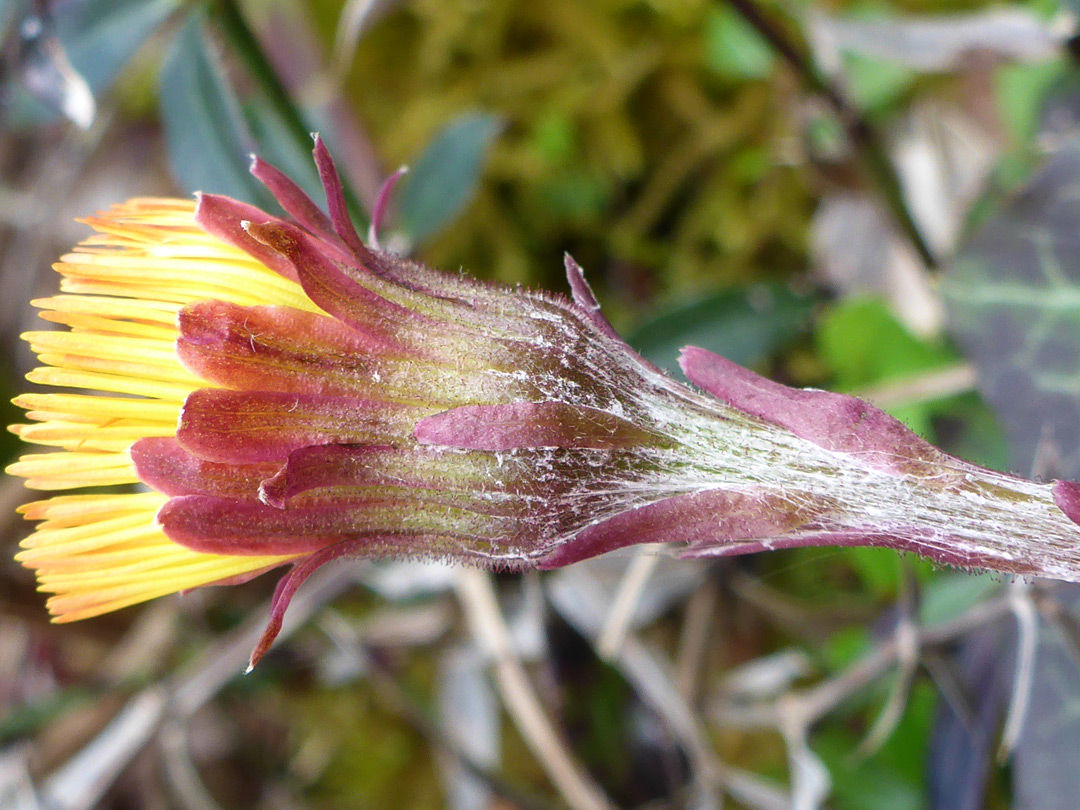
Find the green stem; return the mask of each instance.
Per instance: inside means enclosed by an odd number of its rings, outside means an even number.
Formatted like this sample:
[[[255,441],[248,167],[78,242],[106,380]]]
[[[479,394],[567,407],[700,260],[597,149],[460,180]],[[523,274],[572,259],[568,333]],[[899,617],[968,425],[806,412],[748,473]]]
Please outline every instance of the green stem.
[[[210,7],[212,17],[221,33],[258,87],[271,107],[284,123],[300,150],[305,153],[310,153],[313,147],[311,131],[271,63],[267,58],[259,41],[245,19],[235,0],[211,0]],[[342,172],[342,177],[347,202],[354,215],[364,211]]]
[[[899,177],[886,152],[879,134],[871,123],[848,101],[840,90],[820,73],[809,57],[775,21],[766,16],[753,0],[728,0],[729,4],[795,69],[809,89],[826,99],[857,149],[866,169],[874,179],[887,205],[901,229],[928,268],[932,269],[937,266],[937,260],[921,233],[907,204]]]

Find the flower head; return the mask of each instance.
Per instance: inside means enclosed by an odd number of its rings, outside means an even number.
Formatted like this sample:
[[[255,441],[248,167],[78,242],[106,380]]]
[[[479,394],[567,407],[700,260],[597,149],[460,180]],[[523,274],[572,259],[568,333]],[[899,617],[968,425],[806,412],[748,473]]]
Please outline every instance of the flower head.
[[[60,495],[23,507],[39,524],[17,557],[37,575],[57,621],[79,619],[196,586],[240,581],[272,568],[290,565],[275,594],[271,622],[252,659],[267,650],[296,587],[319,565],[343,555],[445,558],[508,567],[557,567],[636,542],[683,541],[687,555],[716,555],[813,544],[878,544],[919,551],[943,562],[1080,579],[1080,487],[1039,484],[975,467],[938,451],[881,411],[849,396],[783,387],[701,349],[686,348],[680,362],[688,378],[707,393],[679,384],[630,350],[604,319],[576,263],[566,259],[573,299],[488,284],[441,273],[363,244],[350,224],[339,179],[324,145],[316,140],[315,156],[329,205],[326,215],[278,170],[256,159],[252,168],[289,214],[282,219],[228,198],[205,194],[196,202],[137,199],[87,221],[97,232],[57,264],[63,294],[36,302],[44,318],[69,328],[25,335],[44,365],[28,376],[35,384],[94,392],[20,395],[29,423],[12,428],[26,441],[62,449],[23,457],[8,469],[36,489],[55,490],[142,483],[146,492]]]

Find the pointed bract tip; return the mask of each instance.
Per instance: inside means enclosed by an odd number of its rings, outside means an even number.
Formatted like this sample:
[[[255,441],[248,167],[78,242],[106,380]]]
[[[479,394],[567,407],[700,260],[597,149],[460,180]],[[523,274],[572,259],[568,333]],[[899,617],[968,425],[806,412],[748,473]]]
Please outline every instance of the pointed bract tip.
[[[372,210],[368,232],[368,243],[375,249],[381,249],[378,237],[378,233],[381,228],[389,208],[393,192],[398,182],[408,171],[408,167],[404,165],[388,176],[381,186]]]
[[[271,608],[271,618],[268,625],[259,639],[249,658],[245,674],[250,673],[259,663],[269,650],[276,639],[281,629],[283,614],[288,601],[287,599],[284,604],[274,604]]]
[[[573,300],[584,313],[589,320],[605,334],[621,345],[626,346],[625,342],[602,313],[599,302],[585,277],[583,269],[567,251],[564,255],[564,265]],[[639,358],[640,362],[649,365],[643,358]]]
[[[251,238],[260,244],[280,254],[287,254],[297,247],[299,229],[281,221],[270,220],[263,222],[245,221],[241,221],[241,227]]]

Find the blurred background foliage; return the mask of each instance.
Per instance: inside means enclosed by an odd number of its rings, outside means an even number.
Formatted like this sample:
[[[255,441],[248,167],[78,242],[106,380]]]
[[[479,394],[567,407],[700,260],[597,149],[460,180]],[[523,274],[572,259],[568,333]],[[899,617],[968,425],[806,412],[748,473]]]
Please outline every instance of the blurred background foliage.
[[[465,0],[249,0],[1,0],[0,5],[0,337],[4,342],[4,402],[33,362],[16,336],[35,322],[27,301],[56,287],[47,265],[85,233],[72,219],[129,196],[216,191],[273,206],[245,169],[256,151],[317,195],[309,132],[321,131],[345,173],[356,218],[363,222],[386,175],[409,164],[381,234],[383,244],[449,270],[565,292],[561,256],[570,251],[585,268],[609,316],[639,351],[672,370],[681,345],[699,344],[787,382],[863,394],[952,452],[986,465],[1045,477],[1080,476],[1080,90],[1073,0],[993,4],[968,0],[728,2],[724,0]],[[310,586],[293,610],[301,626],[249,677],[237,678],[272,583],[195,593],[73,626],[50,628],[30,575],[10,560],[0,565],[0,808],[261,808],[834,807],[843,810],[1080,807],[1080,652],[1075,589],[943,569],[880,549],[815,549],[692,565],[665,556],[619,555],[547,576],[498,577],[498,605],[510,638],[507,655],[525,668],[570,757],[609,801],[590,805],[553,782],[492,672],[491,640],[468,630],[475,613],[458,571],[401,563],[344,566]],[[12,481],[0,493],[4,516],[28,496]],[[26,528],[5,517],[12,548]]]

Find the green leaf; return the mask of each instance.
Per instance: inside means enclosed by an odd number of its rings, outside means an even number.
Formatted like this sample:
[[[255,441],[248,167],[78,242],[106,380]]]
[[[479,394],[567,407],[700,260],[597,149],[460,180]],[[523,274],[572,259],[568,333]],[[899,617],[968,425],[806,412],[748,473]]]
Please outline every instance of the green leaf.
[[[842,556],[852,567],[867,589],[876,597],[890,597],[896,594],[900,578],[900,562],[897,552],[892,549],[883,548],[854,547],[842,549]]]
[[[1000,66],[995,73],[994,80],[996,100],[1000,115],[1014,143],[1029,145],[1039,129],[1044,101],[1049,92],[1059,80],[1068,75],[1065,59],[1042,63],[1030,64],[1009,64]]]
[[[458,118],[441,130],[414,164],[405,180],[398,207],[399,222],[406,237],[414,245],[430,237],[449,224],[464,208],[478,185],[482,161],[501,127],[500,119],[488,114],[467,114]]]
[[[940,342],[924,340],[910,333],[893,315],[884,303],[875,299],[854,299],[840,303],[831,309],[821,321],[815,335],[818,354],[833,376],[832,386],[840,390],[851,391],[914,376],[920,373],[947,366],[959,360],[955,354]],[[928,436],[932,434],[930,419],[935,412],[934,403],[919,403],[914,405],[890,409],[891,413],[921,435]]]
[[[833,632],[823,644],[818,648],[818,654],[824,666],[833,672],[838,672],[846,667],[850,666],[869,651],[873,642],[869,630],[861,626],[849,626]]]
[[[272,204],[270,197],[248,172],[249,156],[254,150],[254,141],[243,120],[236,97],[224,79],[224,70],[209,50],[203,35],[202,14],[192,13],[172,45],[159,76],[159,100],[171,166],[180,186],[189,192],[200,191],[219,193],[264,206]]]
[[[57,35],[65,46],[72,66],[83,76],[96,94],[108,87],[114,79],[148,37],[155,32],[168,16],[180,6],[180,0],[87,0],[83,2],[72,4],[56,15]]]
[[[1056,477],[1080,476],[1080,242],[1077,238],[1077,224],[1080,220],[1080,145],[1075,143],[1054,154],[1003,210],[986,222],[957,257],[943,279],[942,292],[949,312],[951,331],[977,368],[981,391],[1000,417],[1011,444],[1013,469],[1029,474],[1040,442],[1051,442],[1056,468],[1041,472]]]
[[[833,374],[837,387],[847,390],[902,378],[923,371],[948,365],[956,361],[956,355],[939,342],[921,339],[908,331],[896,318],[885,303],[877,299],[851,299],[832,307],[823,317],[815,334],[818,353]]]
[[[540,183],[537,188],[538,195],[543,202],[543,206],[561,219],[580,221],[594,221],[602,215],[607,207],[610,197],[610,189],[601,178],[582,172],[574,167],[554,174]]]
[[[926,736],[933,706],[932,691],[917,687],[913,692],[904,719],[880,752],[866,759],[850,756],[858,741],[850,732],[832,725],[815,734],[812,740],[812,749],[827,766],[833,783],[831,805],[840,810],[920,810],[924,807],[921,774]]]
[[[546,162],[552,164],[564,165],[573,159],[578,151],[577,133],[573,122],[565,114],[558,110],[553,110],[539,119],[535,125],[531,134],[531,141],[538,155]]]
[[[717,353],[741,365],[748,366],[757,365],[771,357],[785,344],[806,328],[813,308],[813,297],[792,291],[788,286],[775,283],[761,283],[722,291],[701,300],[677,306],[649,320],[629,335],[628,342],[646,357],[661,366],[678,373],[678,353],[685,345],[695,345]]]
[[[919,611],[921,624],[932,625],[954,618],[988,597],[1001,588],[1003,583],[1000,576],[989,574],[972,574],[961,572],[943,572],[923,587]]]
[[[732,8],[726,4],[711,11],[707,19],[705,28],[706,60],[710,68],[719,75],[738,80],[750,80],[766,78],[771,74],[775,61],[775,56],[769,45],[753,27],[748,23]]]
[[[857,53],[846,52],[843,57],[849,80],[851,94],[859,107],[870,112],[879,112],[894,106],[913,85],[917,75],[913,70],[891,61],[871,58]]]

